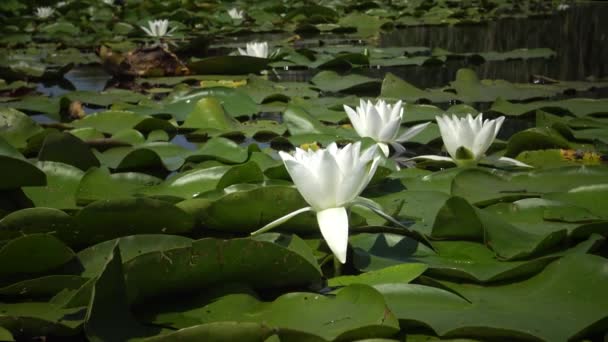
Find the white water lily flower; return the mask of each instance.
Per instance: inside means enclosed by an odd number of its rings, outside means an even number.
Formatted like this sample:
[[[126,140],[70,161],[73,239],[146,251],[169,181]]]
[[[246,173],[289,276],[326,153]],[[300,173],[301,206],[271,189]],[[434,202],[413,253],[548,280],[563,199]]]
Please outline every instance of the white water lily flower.
[[[483,115],[480,114],[474,119],[470,113],[464,118],[459,118],[454,115],[450,116],[446,115],[436,117],[444,145],[451,158],[438,156],[419,156],[412,159],[428,159],[442,161],[449,161],[461,166],[470,166],[475,165],[479,162],[485,160],[497,164],[507,164],[524,167],[530,166],[513,159],[504,157],[498,157],[486,158],[485,153],[491,145],[499,131],[505,119],[504,115],[494,120],[483,120]]]
[[[102,0],[104,3],[111,6],[114,5],[114,0]]]
[[[262,58],[267,58],[268,56],[268,43],[266,42],[251,42],[246,44],[246,50],[241,48],[237,49],[241,55]]]
[[[172,31],[176,28],[169,30],[169,21],[165,19],[158,20],[148,21],[148,27],[140,26],[144,32],[145,31],[148,36],[159,38],[166,36],[170,36]]]
[[[236,8],[233,8],[229,10],[228,11],[229,16],[233,19],[243,19],[244,17],[244,11],[240,10]]]
[[[344,108],[356,132],[362,137],[368,137],[374,139],[378,144],[385,156],[389,156],[389,143],[399,155],[406,150],[399,142],[407,141],[426,128],[429,123],[420,124],[412,127],[407,130],[403,134],[399,135],[404,110],[402,107],[402,100],[393,105],[389,104],[382,100],[378,100],[375,105],[369,100],[366,102],[361,99],[360,104],[355,110],[348,106],[344,105]]]
[[[297,149],[293,156],[284,152],[279,152],[287,170],[300,193],[310,206],[295,211],[270,223],[252,234],[257,234],[268,230],[285,222],[298,214],[308,211],[315,211],[321,233],[329,247],[340,262],[345,263],[348,241],[348,216],[346,208],[355,203],[357,198],[369,183],[377,168],[380,160],[375,146],[361,152],[361,145],[359,141],[339,149],[335,143],[330,144],[326,149],[320,149],[316,151]]]
[[[53,15],[54,13],[54,9],[50,7],[37,7],[36,10],[35,15],[39,18],[44,19],[49,17]]]

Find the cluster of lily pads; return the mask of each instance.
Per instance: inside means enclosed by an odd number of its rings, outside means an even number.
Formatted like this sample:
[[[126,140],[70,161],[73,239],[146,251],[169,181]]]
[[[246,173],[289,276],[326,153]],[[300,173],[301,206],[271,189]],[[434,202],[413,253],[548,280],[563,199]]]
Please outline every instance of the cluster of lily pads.
[[[43,8],[9,0],[0,3],[7,34],[2,37],[0,97],[0,341],[45,339],[51,341],[377,341],[494,340],[593,341],[608,338],[608,244],[608,166],[608,101],[598,92],[608,87],[607,80],[565,81],[542,79],[532,84],[480,79],[473,69],[461,68],[450,83],[431,89],[420,88],[393,73],[365,74],[370,66],[438,65],[454,58],[473,62],[556,58],[550,49],[453,53],[437,47],[376,47],[374,35],[401,26],[470,23],[509,17],[552,14],[563,3],[530,1],[325,1],[306,3],[269,0],[260,2],[67,0]],[[63,89],[55,97],[43,92],[44,82],[69,83],[70,72],[86,65],[114,76],[113,85],[101,90]],[[301,81],[283,81],[287,69],[314,73]],[[232,40],[231,36],[247,33],[282,32],[266,41],[258,36]],[[312,33],[333,33],[304,40],[300,35]]]

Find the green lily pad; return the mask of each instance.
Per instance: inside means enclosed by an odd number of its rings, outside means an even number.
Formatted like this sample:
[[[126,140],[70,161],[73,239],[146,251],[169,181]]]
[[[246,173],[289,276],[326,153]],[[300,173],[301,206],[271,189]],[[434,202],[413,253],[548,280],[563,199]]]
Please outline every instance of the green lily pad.
[[[145,234],[138,234],[119,238],[103,242],[89,247],[78,252],[77,257],[83,269],[81,276],[88,278],[96,277],[102,272],[107,261],[107,257],[112,251],[117,243],[120,249],[123,262],[127,262],[140,255],[153,252],[172,249],[176,248],[189,247],[193,240],[189,238],[175,235]]]
[[[165,294],[195,291],[220,282],[238,281],[260,288],[270,288],[294,285],[305,285],[320,279],[320,270],[316,264],[312,264],[297,252],[270,242],[245,239],[222,240],[209,238],[192,242],[192,247],[176,248],[141,255],[128,262],[124,266],[129,296],[133,302],[140,303],[151,297]],[[158,277],[160,271],[163,277]]]
[[[415,102],[422,99],[428,100],[434,102],[449,102],[458,99],[458,97],[452,93],[434,89],[428,90],[423,90],[416,87],[394,75],[391,73],[387,73],[382,83],[381,92],[380,97],[392,99],[401,99],[407,102]]]
[[[296,292],[280,296],[272,302],[261,302],[249,293],[240,292],[227,294],[217,298],[204,298],[201,303],[190,303],[183,306],[177,316],[172,307],[167,312],[156,315],[154,323],[175,325],[179,322],[189,320],[193,322],[207,323],[219,321],[234,320],[238,322],[257,322],[265,324],[276,329],[281,340],[299,340],[305,336],[311,341],[356,340],[369,336],[386,337],[394,335],[398,330],[398,324],[391,312],[387,310],[383,299],[373,288],[360,284],[353,284],[339,290],[333,296],[325,296],[314,293]],[[294,314],[286,315],[286,311]]]
[[[159,330],[158,328],[146,327],[138,323],[130,312],[123,271],[121,256],[117,241],[115,244],[110,255],[106,257],[107,261],[104,266],[103,270],[96,281],[94,285],[90,302],[85,319],[84,330],[87,336],[88,340],[97,342],[113,340],[120,341],[125,341],[135,337],[143,337],[151,335]]]
[[[0,275],[2,275],[3,283],[14,277],[22,277],[26,275],[38,274],[51,271],[63,265],[75,257],[74,252],[59,240],[51,235],[43,234],[33,234],[11,240],[1,247],[0,252]]]
[[[40,336],[72,336],[77,334],[81,328],[84,316],[84,312],[83,308],[75,308],[65,309],[53,304],[44,302],[23,302],[21,303],[4,303],[0,304],[0,312],[4,313],[0,317],[0,326],[9,331],[16,338],[34,338]]]
[[[321,71],[312,78],[311,82],[316,86],[323,91],[334,92],[355,92],[363,90],[364,91],[378,88],[380,84],[379,80],[361,75],[351,74],[343,76],[333,71]]]
[[[41,161],[37,163],[38,168],[46,173],[47,183],[45,186],[28,187],[23,188],[24,193],[31,199],[35,206],[62,209],[73,209],[77,208],[76,201],[76,192],[84,173],[79,169],[73,166],[63,163],[48,161]]]
[[[603,99],[570,99],[554,101],[541,101],[526,103],[512,103],[499,97],[492,105],[491,110],[505,115],[518,116],[541,109],[547,111],[553,111],[550,109],[559,109],[560,111],[564,111],[577,117],[581,117],[596,114],[604,114],[608,113],[608,101]]]
[[[168,122],[164,120],[153,118],[145,115],[141,115],[128,111],[121,111],[111,110],[109,111],[98,112],[86,116],[82,119],[71,122],[73,126],[82,128],[87,127],[92,127],[103,133],[114,134],[124,130],[124,129],[131,128],[144,132],[148,132],[159,129],[174,133],[176,128]]]
[[[16,211],[4,216],[0,221],[0,240],[4,240],[13,239],[21,236],[39,233],[49,233],[53,234],[65,243],[69,244],[71,243],[63,237],[70,236],[73,229],[73,218],[61,210],[56,209],[39,207],[37,208],[28,208]]]
[[[408,283],[418,277],[428,269],[427,265],[420,263],[404,263],[369,272],[356,276],[341,276],[332,278],[328,280],[328,286],[347,286],[353,284],[365,284],[371,286],[384,283]]]
[[[198,209],[197,216],[209,229],[234,232],[251,232],[291,212],[308,206],[296,189],[289,186],[252,186],[252,188],[236,191],[232,191]],[[290,220],[283,225],[284,229],[300,231],[316,231],[317,224],[315,216],[309,213],[304,213]],[[234,208],[241,208],[238,214],[234,213]]]
[[[181,329],[176,331],[161,335],[144,339],[140,342],[166,342],[178,340],[185,342],[207,341],[212,342],[229,342],[233,341],[252,342],[264,341],[274,334],[274,330],[266,324],[262,323],[242,322],[214,322],[212,323],[203,324]]]
[[[132,199],[125,199],[105,200],[94,202],[83,208],[75,217],[75,223],[78,229],[73,232],[74,243],[80,246],[89,245],[118,237],[136,234],[176,234],[189,232],[193,227],[194,221],[192,216],[168,202],[146,198],[134,198]]]
[[[13,298],[34,298],[49,297],[54,295],[65,289],[76,289],[83,285],[86,281],[86,279],[79,276],[69,275],[51,275],[38,278],[25,280],[0,288],[0,296],[5,296]]]
[[[137,194],[139,189],[160,184],[163,180],[146,174],[131,172],[111,174],[107,168],[92,168],[83,175],[75,195],[78,204],[87,204],[99,200],[125,199],[133,196]]]
[[[0,169],[0,190],[15,189],[24,186],[40,186],[46,184],[46,174],[34,165],[26,160],[17,150],[2,138],[0,138],[0,163],[2,166]],[[19,177],[15,177],[15,175],[19,175]]]
[[[218,189],[220,190],[233,184],[241,183],[258,182],[263,181],[264,177],[261,170],[256,163],[249,162],[244,164],[232,166],[217,166],[184,172],[158,185],[144,188],[141,189],[141,193],[150,196],[173,196],[185,199],[195,197],[199,194],[208,191]]]
[[[23,150],[27,145],[27,140],[31,137],[41,132],[42,128],[33,120],[28,116],[23,113],[11,108],[7,108],[5,109],[0,109],[0,137],[1,137],[14,147]]]
[[[552,263],[541,273],[523,281],[504,285],[488,287],[466,284],[442,283],[449,288],[467,298],[469,302],[449,292],[430,287],[408,284],[387,284],[374,286],[385,296],[390,308],[402,322],[419,322],[431,327],[438,335],[449,337],[509,338],[516,336],[527,339],[534,338],[550,341],[575,339],[580,337],[596,324],[606,319],[606,313],[603,309],[605,298],[601,294],[608,281],[605,270],[606,260],[597,256],[581,254],[572,254]],[[602,329],[598,324],[593,330]],[[546,324],[538,324],[546,319]],[[560,321],[559,325],[551,324]]]
[[[77,167],[79,169],[85,171],[92,167],[96,167],[100,165],[98,160],[87,145],[79,139],[68,133],[62,132],[50,132],[44,139],[43,144],[39,151],[38,160],[41,161],[46,161],[59,162]]]

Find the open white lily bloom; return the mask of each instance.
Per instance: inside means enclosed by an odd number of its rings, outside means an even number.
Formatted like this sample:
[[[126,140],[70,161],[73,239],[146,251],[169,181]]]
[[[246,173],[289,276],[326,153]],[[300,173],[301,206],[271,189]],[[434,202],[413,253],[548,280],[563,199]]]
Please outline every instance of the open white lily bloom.
[[[235,20],[238,19],[243,19],[244,17],[244,11],[240,10],[236,8],[231,8],[233,9],[228,10],[228,13],[231,18]]]
[[[506,117],[502,116],[493,120],[483,120],[483,115],[479,114],[475,119],[469,114],[464,118],[459,118],[454,115],[450,116],[446,115],[436,117],[444,145],[451,158],[447,157],[429,155],[419,156],[412,159],[427,159],[452,162],[460,166],[472,166],[484,160],[494,164],[501,164],[525,167],[530,166],[514,159],[503,157],[493,158],[486,158],[485,153],[491,145],[499,131]]]
[[[360,137],[368,137],[376,141],[386,157],[389,155],[389,143],[399,155],[406,150],[399,142],[407,141],[426,128],[429,123],[425,123],[413,126],[400,135],[399,134],[404,110],[402,107],[402,101],[399,101],[393,105],[389,104],[382,100],[378,100],[375,105],[369,100],[366,102],[361,99],[360,104],[355,110],[348,106],[344,105],[344,108],[353,126]]]
[[[239,48],[238,50],[241,55],[253,57],[263,58],[267,58],[268,56],[268,43],[266,42],[251,42],[246,44],[246,49]]]
[[[148,21],[148,27],[140,26],[144,32],[145,31],[148,36],[159,38],[166,36],[170,36],[172,31],[176,28],[169,30],[169,21],[165,19],[158,20]]]
[[[36,8],[35,14],[38,18],[43,19],[45,19],[53,15],[54,13],[54,9],[50,7],[40,7]]]
[[[297,188],[302,196],[310,206],[295,211],[270,223],[252,234],[257,234],[269,230],[306,211],[315,211],[321,233],[329,247],[340,262],[344,263],[346,259],[349,226],[348,219],[347,207],[355,203],[357,198],[369,183],[377,168],[380,160],[376,145],[362,152],[360,141],[339,149],[334,142],[326,148],[315,151],[307,151],[297,148],[293,156],[284,152],[279,152],[288,172]]]

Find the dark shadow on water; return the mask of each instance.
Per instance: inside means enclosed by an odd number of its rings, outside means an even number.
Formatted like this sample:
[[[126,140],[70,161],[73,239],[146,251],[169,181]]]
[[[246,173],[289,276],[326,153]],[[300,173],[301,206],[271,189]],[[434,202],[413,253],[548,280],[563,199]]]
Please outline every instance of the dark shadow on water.
[[[478,25],[433,26],[407,28],[386,33],[380,38],[380,46],[422,46],[442,48],[454,52],[480,52],[493,51],[504,52],[522,48],[549,48],[557,52],[557,57],[549,60],[539,59],[524,61],[511,61],[488,63],[473,67],[481,78],[496,79],[503,79],[514,82],[527,82],[532,74],[538,74],[561,80],[583,80],[589,76],[603,78],[608,76],[608,25],[604,22],[608,14],[608,3],[595,2],[579,4],[549,17],[538,18],[506,19]],[[441,85],[453,80],[456,72],[462,65],[448,63],[444,66],[427,68],[423,67],[401,68],[397,75],[419,86]]]

